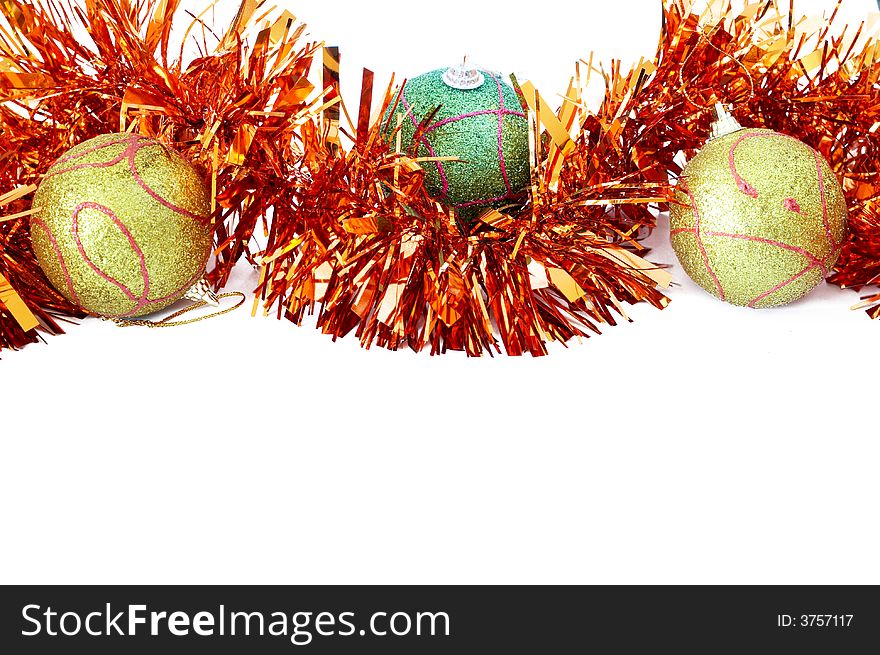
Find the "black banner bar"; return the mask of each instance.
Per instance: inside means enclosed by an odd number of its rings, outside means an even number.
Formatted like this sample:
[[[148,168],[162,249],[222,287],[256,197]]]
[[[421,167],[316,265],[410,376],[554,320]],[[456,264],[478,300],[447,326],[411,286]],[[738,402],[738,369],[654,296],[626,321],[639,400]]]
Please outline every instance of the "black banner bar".
[[[48,587],[3,587],[0,608],[0,653],[107,653],[152,652],[166,654],[203,652],[284,653],[471,653],[488,651],[495,653],[667,652],[680,653],[750,652],[845,653],[875,652],[880,643],[880,598],[875,587],[518,587],[291,587],[207,586],[201,587],[123,586]]]

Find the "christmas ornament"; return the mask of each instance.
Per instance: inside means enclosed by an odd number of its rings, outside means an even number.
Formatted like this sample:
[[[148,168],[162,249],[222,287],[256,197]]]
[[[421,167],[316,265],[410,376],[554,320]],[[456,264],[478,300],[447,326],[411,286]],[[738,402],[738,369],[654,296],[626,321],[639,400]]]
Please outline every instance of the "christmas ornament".
[[[408,80],[386,114],[384,134],[393,141],[397,139],[396,130],[399,120],[402,149],[411,156],[430,159],[422,162],[428,191],[439,201],[455,208],[465,222],[472,220],[485,208],[521,203],[525,200],[529,177],[528,124],[514,89],[502,81],[499,75],[464,65],[435,70]]]
[[[752,2],[711,11],[691,0],[666,0],[663,4],[663,29],[656,57],[635,67],[634,84],[623,84],[619,92],[632,94],[628,115],[620,114],[622,138],[632,143],[631,157],[638,162],[648,159],[674,179],[681,174],[680,152],[692,157],[703,146],[710,122],[709,108],[717,101],[736,105],[739,119],[751,126],[784,132],[816,150],[827,162],[842,187],[848,210],[846,239],[828,282],[866,292],[862,305],[871,316],[880,318],[880,293],[867,287],[880,284],[880,129],[880,51],[877,34],[869,22],[847,24],[840,0],[822,17],[797,14],[798,3],[775,13],[766,2]]]
[[[34,214],[30,217],[32,246],[44,272],[58,291],[75,304],[95,315],[123,318],[136,317],[162,309],[184,296],[202,278],[211,250],[210,195],[198,172],[177,152],[154,139],[135,134],[121,133],[98,136],[73,148],[49,168],[34,197]]]
[[[824,279],[837,261],[846,232],[846,203],[839,183],[821,154],[796,139],[767,129],[744,129],[719,104],[712,138],[683,169],[670,213],[671,243],[686,273],[705,290],[730,303],[759,308],[783,305],[804,296]]]
[[[212,224],[214,251],[207,277],[213,289],[224,285],[237,261],[251,256],[253,232],[263,230],[268,216],[288,212],[290,194],[282,190],[299,173],[302,155],[295,136],[313,105],[325,102],[307,80],[316,46],[299,42],[306,27],[287,11],[243,0],[232,22],[212,24],[206,16],[193,17],[184,2],[105,0],[99,3],[62,0],[0,3],[0,59],[0,204],[8,191],[37,185],[51,164],[74,145],[103,134],[127,130],[173,143],[185,159],[210,176],[212,196],[218,211]],[[0,348],[19,348],[59,332],[84,312],[55,290],[45,276],[30,245],[28,216],[33,197],[26,195],[3,207],[0,219],[0,271],[40,323],[32,330],[0,305]],[[191,48],[193,35],[207,28],[218,38],[197,49]]]
[[[356,136],[350,151],[329,141],[333,116],[314,118],[315,127],[303,131],[309,166],[305,183],[293,188],[293,213],[273,219],[261,264],[259,295],[266,311],[299,324],[314,311],[318,328],[335,338],[353,334],[364,347],[406,348],[438,354],[457,349],[473,356],[496,353],[546,355],[548,343],[588,337],[626,317],[624,304],[645,302],[662,309],[668,302],[661,289],[671,281],[668,272],[643,259],[632,235],[653,218],[647,205],[672,199],[665,187],[646,182],[643,173],[656,164],[648,160],[633,166],[614,119],[627,113],[624,101],[606,103],[598,120],[588,122],[580,87],[573,82],[557,115],[526,80],[519,84],[533,129],[526,134],[533,166],[528,172],[535,188],[522,203],[483,211],[464,231],[451,210],[437,202],[426,187],[423,169],[388,136],[388,116],[398,116],[393,107],[403,95],[392,90],[383,97],[378,120],[371,121],[372,78],[365,73],[358,114],[343,131]],[[497,147],[499,112],[489,109]],[[498,88],[497,80],[483,71],[483,87]],[[430,83],[445,85],[440,70]],[[456,95],[476,92],[454,89]]]
[[[529,193],[501,202],[494,211],[477,203],[465,231],[450,213],[455,200],[439,206],[424,185],[424,171],[461,163],[462,155],[432,156],[423,143],[436,115],[412,122],[396,93],[385,98],[379,115],[386,119],[380,131],[370,120],[371,95],[362,95],[358,126],[339,127],[338,58],[326,59],[325,93],[316,93],[307,79],[314,47],[296,45],[305,28],[284,11],[274,23],[262,4],[243,1],[227,30],[216,26],[217,47],[187,60],[172,57],[180,41],[174,18],[185,13],[176,2],[109,0],[70,10],[70,0],[43,0],[33,3],[0,3],[2,64],[0,76],[0,193],[40,182],[50,163],[76,143],[123,129],[177,144],[184,157],[211,176],[215,254],[208,276],[213,287],[222,285],[241,256],[261,268],[260,296],[265,309],[296,322],[317,311],[317,326],[335,338],[354,333],[363,344],[395,348],[545,354],[545,343],[587,336],[624,315],[624,304],[645,301],[662,308],[665,270],[642,259],[639,241],[654,228],[653,204],[665,209],[673,194],[669,181],[681,175],[680,152],[692,158],[703,145],[709,122],[705,109],[718,100],[737,103],[737,114],[755,127],[787,133],[821,153],[841,183],[849,210],[849,234],[830,281],[856,290],[880,281],[880,52],[877,36],[863,25],[840,26],[840,18],[812,18],[771,10],[765,0],[708,11],[691,0],[664,0],[661,41],[655,57],[630,69],[594,67],[592,57],[581,62],[557,112],[524,81],[506,109],[527,114]],[[54,289],[41,271],[28,236],[27,199],[17,198],[0,215],[0,346],[17,348],[55,332],[81,311]],[[495,83],[496,77],[464,66],[442,74],[458,93],[472,93]],[[584,107],[582,91],[596,74],[605,82],[605,98],[595,112]],[[869,313],[880,316],[880,294],[865,297]],[[255,252],[255,230],[268,233],[266,248]],[[447,124],[465,123],[499,110],[499,101],[484,113]],[[346,150],[339,136],[351,133],[356,147]],[[407,144],[402,129],[414,131]],[[758,193],[763,188],[743,175]]]

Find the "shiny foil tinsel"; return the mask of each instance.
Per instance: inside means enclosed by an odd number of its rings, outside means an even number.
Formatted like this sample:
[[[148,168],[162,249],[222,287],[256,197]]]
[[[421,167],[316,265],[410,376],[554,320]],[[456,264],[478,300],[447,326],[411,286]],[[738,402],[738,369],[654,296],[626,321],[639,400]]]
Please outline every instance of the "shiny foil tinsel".
[[[24,3],[0,0],[0,17],[7,25],[0,33],[0,194],[37,184],[49,166],[66,150],[97,135],[129,130],[157,138],[177,149],[197,168],[212,191],[214,258],[208,277],[219,287],[241,256],[249,257],[250,239],[276,205],[287,206],[291,197],[284,192],[289,181],[298,175],[301,153],[296,131],[311,102],[321,98],[307,78],[316,46],[299,44],[305,28],[290,12],[274,10],[253,0],[243,0],[232,24],[210,28],[210,14],[193,17],[177,0],[40,0]],[[82,316],[82,312],[54,291],[38,266],[27,235],[26,213],[32,198],[23,194],[3,208],[9,220],[0,215],[0,272],[37,319],[44,333],[61,332],[57,318]],[[0,304],[0,347],[21,347],[38,339],[39,330],[25,329]],[[175,38],[198,42],[198,55],[187,59],[171,45]]]
[[[795,137],[817,150],[830,165],[843,188],[848,211],[849,235],[828,281],[859,290],[880,282],[880,128],[880,47],[875,16],[866,16],[864,23],[844,25],[833,6],[824,17],[799,15],[797,2],[748,1],[738,10],[725,1],[665,0],[664,5],[664,33],[657,56],[644,70],[650,78],[635,105],[636,124],[644,128],[637,148],[650,157],[660,157],[663,166],[674,179],[680,172],[681,160],[674,157],[681,151],[690,160],[706,141],[711,106],[716,102],[730,103],[739,122],[747,128],[766,128]],[[869,291],[862,306],[873,316],[880,316],[880,294]]]
[[[659,289],[670,281],[667,272],[641,258],[635,237],[654,220],[646,205],[667,201],[667,186],[647,181],[646,172],[623,153],[610,113],[625,110],[625,99],[610,103],[587,126],[579,88],[574,83],[559,114],[552,112],[529,84],[517,85],[532,126],[532,202],[512,213],[489,209],[474,222],[464,225],[449,208],[433,200],[425,186],[424,170],[404,152],[399,134],[383,134],[383,120],[357,131],[354,146],[346,151],[327,141],[328,121],[318,115],[306,143],[308,182],[292,190],[296,197],[289,214],[275,218],[263,257],[261,292],[265,308],[298,323],[315,311],[319,329],[338,338],[353,332],[365,347],[426,349],[435,354],[457,349],[473,356],[496,353],[544,355],[548,342],[587,336],[625,316],[624,304],[645,301],[662,308],[668,301]],[[389,87],[377,116],[393,115],[396,92]],[[367,82],[363,90],[359,125],[363,125],[373,88]]]
[[[618,65],[581,61],[562,107],[555,112],[524,82],[519,90],[533,125],[530,201],[519,213],[484,216],[464,231],[425,194],[419,164],[383,144],[369,121],[371,105],[365,94],[350,150],[341,146],[337,91],[338,67],[330,56],[324,77],[333,87],[321,97],[306,79],[314,48],[296,45],[303,28],[289,13],[265,25],[256,0],[244,0],[232,24],[214,44],[199,20],[181,19],[204,45],[200,56],[184,64],[168,46],[179,3],[174,0],[41,0],[25,3],[0,0],[8,27],[0,39],[0,193],[32,185],[59,154],[90,136],[132,128],[175,145],[204,172],[213,189],[216,260],[211,279],[221,285],[240,256],[262,264],[261,294],[267,308],[296,321],[316,310],[320,328],[337,337],[354,331],[364,344],[481,352],[544,353],[546,341],[586,335],[621,311],[625,301],[665,304],[655,284],[666,281],[643,259],[638,241],[655,226],[651,205],[671,200],[670,181],[706,141],[713,102],[730,102],[743,126],[766,128],[794,136],[822,153],[844,188],[851,232],[831,281],[858,289],[877,282],[880,275],[880,122],[878,40],[869,25],[833,32],[836,14],[828,18],[794,16],[790,3],[748,2],[739,10],[722,1],[665,0],[661,41],[655,57],[623,72]],[[78,313],[46,284],[20,227],[30,199],[23,197],[8,203],[0,228],[0,273],[24,302],[48,332],[60,330],[56,318]],[[37,338],[0,307],[0,347],[19,347]],[[594,76],[603,78],[607,96],[598,111],[588,111],[580,101],[582,87]],[[255,258],[250,238],[274,208],[269,247]],[[73,37],[84,29],[93,43]],[[869,298],[868,311],[880,314]]]
[[[354,148],[348,153],[324,147],[318,122],[308,147],[312,184],[298,190],[295,214],[273,226],[265,256],[261,292],[268,308],[299,323],[307,312],[318,311],[318,327],[337,338],[354,331],[364,345],[463,350],[473,355],[502,349],[511,354],[544,354],[546,341],[587,335],[621,306],[621,300],[665,303],[648,271],[658,270],[639,258],[638,241],[654,227],[653,202],[665,209],[682,164],[700,150],[708,138],[711,106],[716,102],[730,103],[743,125],[769,128],[796,137],[826,157],[842,184],[859,233],[864,195],[876,179],[876,162],[858,148],[866,139],[873,154],[873,114],[876,42],[856,26],[832,41],[830,29],[835,20],[809,19],[786,12],[774,2],[748,2],[741,12],[726,2],[693,3],[687,0],[665,1],[663,29],[656,57],[623,73],[616,62],[608,68],[583,60],[556,113],[525,82],[519,90],[532,122],[532,181],[528,206],[515,213],[488,212],[469,229],[459,230],[447,211],[428,202],[416,163],[384,146],[375,130],[364,130],[364,100]],[[592,75],[601,75],[607,92],[599,111],[588,111],[579,100]]]

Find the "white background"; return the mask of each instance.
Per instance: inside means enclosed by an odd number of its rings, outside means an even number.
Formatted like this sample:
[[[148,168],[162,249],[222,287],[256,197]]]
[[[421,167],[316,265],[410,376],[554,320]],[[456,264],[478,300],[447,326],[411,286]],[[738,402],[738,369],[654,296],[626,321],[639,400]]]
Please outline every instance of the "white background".
[[[0,513],[0,583],[532,583],[879,583],[877,373],[880,368],[880,323],[848,309],[858,295],[824,285],[807,299],[782,309],[756,311],[724,305],[694,286],[677,265],[669,309],[632,308],[634,321],[544,358],[468,358],[360,349],[355,339],[334,342],[313,329],[239,312],[216,320],[169,330],[124,329],[93,320],[18,353],[3,352],[0,364]],[[465,52],[481,65],[531,76],[548,97],[563,91],[577,57],[653,57],[659,34],[659,1],[537,3],[449,1],[431,4],[376,0],[358,3],[300,2],[289,6],[317,38],[343,46],[345,91],[350,105],[356,105],[361,66],[370,66],[383,84],[394,70],[405,77],[454,62]],[[655,261],[675,263],[663,221],[649,243]],[[876,9],[873,0],[845,0],[844,11],[856,21]],[[257,279],[241,267],[230,287],[251,290]],[[808,12],[834,3],[801,0],[797,5]]]

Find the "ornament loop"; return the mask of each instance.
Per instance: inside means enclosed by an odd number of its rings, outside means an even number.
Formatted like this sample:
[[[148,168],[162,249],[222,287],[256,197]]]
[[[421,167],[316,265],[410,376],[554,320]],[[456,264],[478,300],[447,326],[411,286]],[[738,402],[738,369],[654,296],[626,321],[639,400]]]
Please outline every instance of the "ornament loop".
[[[755,83],[749,70],[742,61],[730,53],[726,52],[721,48],[715,45],[712,41],[714,34],[724,26],[721,22],[713,27],[708,38],[702,29],[697,30],[699,41],[703,41],[708,46],[724,57],[728,58],[743,71],[749,83],[750,88],[748,97],[743,100],[737,100],[731,103],[732,106],[739,104],[747,104],[755,95]],[[693,56],[698,52],[699,48],[695,46],[682,63],[678,71],[678,76],[680,88],[683,95],[687,102],[696,107],[703,109],[710,109],[706,105],[696,102],[691,96],[688,89],[688,85],[685,83],[683,73],[688,66]],[[715,106],[716,110],[720,103],[716,102]]]
[[[104,320],[110,320],[119,327],[128,327],[137,326],[155,328],[180,326],[190,324],[217,317],[231,312],[242,306],[246,300],[245,294],[238,291],[214,295],[217,301],[216,305],[212,305],[209,301],[203,299],[168,316],[156,321],[140,319],[104,318]],[[219,300],[234,297],[238,299],[236,303],[226,308],[215,311],[206,315],[184,320],[175,320],[184,315],[195,310],[208,306],[220,306]]]

